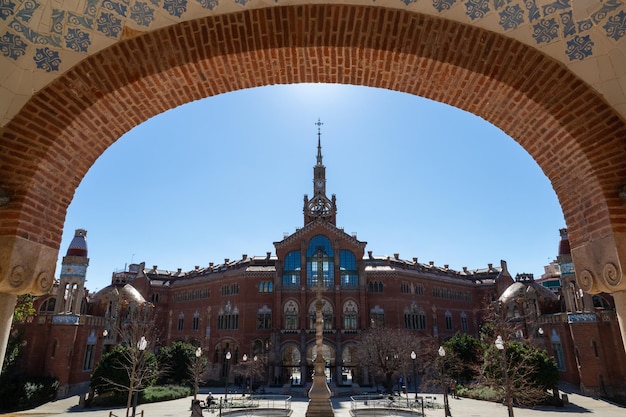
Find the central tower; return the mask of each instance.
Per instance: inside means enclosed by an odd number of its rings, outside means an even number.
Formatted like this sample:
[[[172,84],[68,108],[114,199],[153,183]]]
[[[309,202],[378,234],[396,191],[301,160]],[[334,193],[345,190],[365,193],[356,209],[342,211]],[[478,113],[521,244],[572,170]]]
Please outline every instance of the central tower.
[[[318,141],[316,163],[313,170],[313,196],[310,200],[306,194],[304,197],[304,206],[303,210],[304,216],[304,223],[305,225],[313,221],[326,221],[336,226],[336,198],[334,194],[330,200],[326,195],[326,184],[325,167],[322,162],[321,141],[321,126],[324,124],[319,120],[315,123],[318,129]]]

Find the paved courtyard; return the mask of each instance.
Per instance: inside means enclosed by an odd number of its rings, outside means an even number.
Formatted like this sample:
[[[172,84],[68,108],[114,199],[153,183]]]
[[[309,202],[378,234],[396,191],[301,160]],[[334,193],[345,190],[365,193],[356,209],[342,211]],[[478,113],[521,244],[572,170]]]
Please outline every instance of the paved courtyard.
[[[515,417],[540,417],[573,416],[626,417],[626,407],[579,394],[572,390],[565,389],[561,391],[569,396],[569,404],[564,407],[546,407],[530,409],[514,408]],[[125,417],[125,408],[97,409],[79,407],[79,396],[52,402],[34,409],[17,413],[11,416],[32,417],[70,416],[77,417],[107,417],[111,415],[119,417]],[[452,417],[490,417],[507,416],[507,410],[504,405],[462,398],[456,399],[450,397],[450,406]],[[190,409],[191,397],[154,404],[138,405],[137,414],[143,412],[143,417],[187,417],[191,416]],[[340,397],[331,399],[336,417],[350,417],[351,402],[349,397]],[[293,397],[292,402],[293,417],[304,417],[307,409],[308,399],[301,397]],[[426,408],[425,417],[444,417],[444,411],[442,407],[442,395],[436,395],[438,401],[435,408]],[[218,398],[223,396],[223,392],[212,390],[213,394]],[[198,398],[204,399],[208,390],[204,388]],[[204,416],[209,417],[218,415],[205,411]],[[386,412],[380,416],[394,416]],[[249,416],[254,417],[254,413]]]

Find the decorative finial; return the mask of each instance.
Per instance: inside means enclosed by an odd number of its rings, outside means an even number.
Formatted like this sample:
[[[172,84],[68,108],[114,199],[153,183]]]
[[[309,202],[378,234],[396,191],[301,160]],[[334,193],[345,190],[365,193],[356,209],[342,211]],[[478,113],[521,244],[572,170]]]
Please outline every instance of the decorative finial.
[[[315,124],[318,128],[318,144],[317,163],[318,165],[322,165],[321,143],[321,126],[324,124],[320,121],[319,117],[318,120]]]

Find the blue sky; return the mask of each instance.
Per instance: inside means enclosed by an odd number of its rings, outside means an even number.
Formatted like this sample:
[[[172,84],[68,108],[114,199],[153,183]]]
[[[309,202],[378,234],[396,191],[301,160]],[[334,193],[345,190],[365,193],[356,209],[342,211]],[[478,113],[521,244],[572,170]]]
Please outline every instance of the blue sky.
[[[189,103],[154,117],[125,134],[100,157],[84,177],[68,210],[60,251],[63,257],[76,228],[86,228],[90,261],[86,286],[93,292],[110,284],[111,274],[134,262],[171,270],[188,270],[231,259],[274,252],[273,244],[303,225],[303,194],[313,195],[312,177],[316,154],[318,117],[322,122],[322,150],[327,179],[327,194],[337,194],[337,225],[366,243],[375,256],[399,254],[403,260],[418,257],[419,262],[477,269],[506,260],[511,273],[532,272],[538,279],[547,263],[556,257],[560,228],[565,227],[562,211],[550,182],[525,150],[496,127],[478,117],[444,104],[402,93],[364,87],[320,84],[300,84],[242,90]]]

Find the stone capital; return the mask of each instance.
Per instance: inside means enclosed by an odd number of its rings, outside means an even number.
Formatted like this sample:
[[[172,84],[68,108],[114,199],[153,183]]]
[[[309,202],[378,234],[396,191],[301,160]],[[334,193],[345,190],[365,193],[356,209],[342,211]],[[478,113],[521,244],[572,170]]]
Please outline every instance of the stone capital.
[[[14,236],[0,236],[0,293],[19,295],[24,294],[42,295],[48,293],[52,286],[54,279],[54,273],[58,256],[58,249],[54,249],[32,241]]]
[[[572,256],[575,268],[577,281],[579,285],[585,292],[593,294],[602,292],[613,293],[622,291],[626,291],[626,279],[624,275],[623,265],[625,265],[626,255],[626,234],[614,234],[603,238],[592,241],[586,242],[581,245],[571,249]]]

